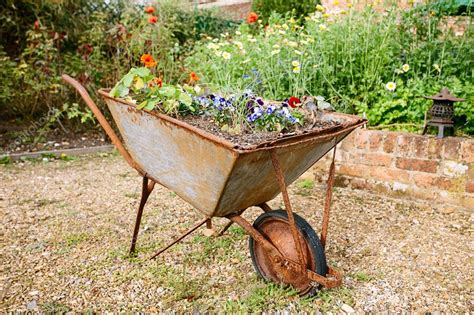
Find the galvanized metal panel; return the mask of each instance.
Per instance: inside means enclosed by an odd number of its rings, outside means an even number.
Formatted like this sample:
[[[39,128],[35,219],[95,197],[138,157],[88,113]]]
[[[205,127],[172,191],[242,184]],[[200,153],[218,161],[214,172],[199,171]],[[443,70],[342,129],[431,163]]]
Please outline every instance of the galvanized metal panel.
[[[136,110],[129,106],[121,104],[110,99],[106,99],[107,104],[119,129],[129,153],[150,177],[155,179],[160,183],[174,192],[195,207],[201,212],[208,216],[212,215],[236,159],[236,154],[230,150],[216,144],[212,141],[201,137],[193,132],[152,115],[144,111]]]

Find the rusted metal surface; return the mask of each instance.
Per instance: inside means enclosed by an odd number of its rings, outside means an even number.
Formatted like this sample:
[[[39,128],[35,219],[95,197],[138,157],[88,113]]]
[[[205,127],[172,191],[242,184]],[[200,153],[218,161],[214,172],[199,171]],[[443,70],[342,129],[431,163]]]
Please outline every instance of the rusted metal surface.
[[[130,155],[125,147],[97,106],[93,101],[88,93],[82,85],[74,79],[69,76],[65,74],[62,76],[63,80],[73,86],[78,92],[84,100],[86,104],[91,110],[94,114],[98,121],[117,149],[131,167],[136,169],[141,175],[146,175],[142,168],[138,165]]]
[[[150,260],[155,258],[170,248],[174,245],[179,242],[187,236],[206,223],[211,219],[207,218],[199,222],[193,227],[187,231],[179,237],[169,244],[157,252],[152,256],[149,258]]]
[[[149,196],[153,190],[155,185],[155,182],[151,181],[145,176],[143,177],[142,190],[142,194],[138,210],[133,234],[131,244],[130,250],[130,254],[134,253],[141,221],[142,216],[144,208]]]
[[[275,246],[282,256],[273,258],[257,239],[254,243],[254,249],[255,261],[261,274],[268,280],[278,283],[288,284],[291,285],[303,295],[313,288],[311,284],[312,280],[307,277],[307,270],[315,270],[315,260],[302,235],[297,230],[299,242],[295,243],[293,234],[289,222],[283,219],[275,217],[271,217],[259,224],[258,231]],[[301,257],[296,248],[302,248]]]
[[[328,229],[330,212],[330,207],[332,199],[332,194],[334,182],[335,167],[335,163],[336,147],[334,147],[333,152],[332,161],[330,166],[329,175],[327,181],[327,185],[325,202],[322,222],[321,239],[321,243],[324,249],[326,244]]]
[[[267,203],[263,203],[256,206],[260,207],[264,212],[268,212],[273,210]]]
[[[288,215],[288,219],[291,233],[293,237],[294,242],[293,243],[296,247],[296,251],[298,255],[298,261],[303,267],[305,260],[301,243],[300,235],[296,226],[292,208],[287,190],[287,188],[281,166],[275,151],[271,150],[270,155],[271,159],[275,173],[280,189],[286,209]]]
[[[244,149],[199,129],[165,115],[134,109],[135,105],[109,96],[107,91],[101,90],[100,94],[104,97],[124,140],[125,144],[131,155],[140,167],[146,171],[148,177],[172,190],[208,217],[216,216],[223,217],[254,205],[262,204],[272,199],[281,191],[273,172],[273,166],[268,154],[268,150],[274,150],[280,161],[287,186],[293,182],[349,133],[364,122],[360,118],[348,115],[331,113],[323,115],[323,119],[339,121],[341,125],[329,132],[325,130],[315,133],[304,134],[278,140],[270,146]]]

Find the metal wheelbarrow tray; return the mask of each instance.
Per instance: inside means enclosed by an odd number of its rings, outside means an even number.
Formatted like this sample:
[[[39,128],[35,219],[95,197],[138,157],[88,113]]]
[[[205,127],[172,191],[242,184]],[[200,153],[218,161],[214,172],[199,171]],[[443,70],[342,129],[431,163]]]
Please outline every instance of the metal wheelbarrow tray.
[[[143,209],[156,182],[173,191],[203,214],[205,218],[190,230],[153,256],[154,258],[204,224],[212,228],[211,217],[227,217],[230,221],[221,231],[220,236],[235,222],[249,234],[250,251],[257,274],[268,280],[293,285],[301,294],[314,293],[319,286],[334,287],[341,284],[341,275],[327,265],[324,253],[329,219],[329,212],[334,176],[335,146],[352,131],[367,121],[359,117],[337,113],[326,113],[321,116],[323,120],[337,121],[339,126],[278,139],[247,148],[242,148],[226,140],[166,115],[137,109],[133,103],[109,96],[108,90],[100,89],[99,93],[104,99],[120,132],[123,144],[85,90],[78,82],[64,74],[63,78],[77,89],[125,160],[143,176],[142,196],[135,225],[130,252],[134,253]],[[329,174],[320,241],[311,227],[303,218],[293,213],[286,186],[294,181],[334,147],[334,152]],[[252,225],[240,216],[250,206],[258,206],[265,212]],[[277,196],[281,191],[286,211],[271,209],[267,202]]]

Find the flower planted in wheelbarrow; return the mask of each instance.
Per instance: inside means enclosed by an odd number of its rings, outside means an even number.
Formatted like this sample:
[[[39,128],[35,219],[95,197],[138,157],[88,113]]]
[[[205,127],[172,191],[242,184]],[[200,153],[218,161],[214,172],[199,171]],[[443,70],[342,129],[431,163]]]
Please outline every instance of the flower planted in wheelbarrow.
[[[301,102],[299,98],[293,96],[282,102],[274,102],[265,100],[255,95],[251,90],[237,91],[231,94],[214,93],[196,83],[202,79],[194,72],[189,73],[188,84],[178,85],[165,84],[161,78],[152,72],[157,63],[150,54],[143,54],[140,60],[145,67],[133,68],[122,78],[110,92],[111,96],[125,99],[136,104],[137,109],[142,109],[161,112],[176,117],[181,117],[189,115],[200,116],[208,119],[219,126],[221,130],[230,134],[250,133],[258,131],[281,131],[285,129],[289,130],[303,124],[304,116],[300,110]]]

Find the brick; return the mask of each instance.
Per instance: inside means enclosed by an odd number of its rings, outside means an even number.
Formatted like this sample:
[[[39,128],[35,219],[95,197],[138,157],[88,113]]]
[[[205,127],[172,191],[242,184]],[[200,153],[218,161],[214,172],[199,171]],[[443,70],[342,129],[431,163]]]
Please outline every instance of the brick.
[[[383,151],[387,153],[391,153],[394,152],[396,146],[398,134],[397,133],[393,133],[389,132],[391,133],[386,133],[383,144]]]
[[[461,198],[460,202],[461,206],[462,206],[470,210],[474,210],[474,196],[465,195]]]
[[[427,158],[432,159],[440,159],[442,154],[443,141],[444,140],[433,137],[429,137],[429,141],[427,151]]]
[[[449,137],[444,139],[443,152],[442,156],[444,159],[455,160],[461,160],[461,138],[455,137]]]
[[[412,142],[412,136],[406,134],[402,134],[398,136],[397,141],[397,152],[399,156],[402,156],[407,157],[412,156],[413,151]]]
[[[368,153],[360,153],[356,155],[354,155],[353,160],[358,161],[363,164],[365,165],[376,166],[382,166],[389,167],[391,164],[392,160],[392,156],[388,154],[370,152]]]
[[[345,151],[352,151],[355,147],[355,132],[353,132],[347,136],[341,143],[341,149]]]
[[[368,135],[368,137],[369,149],[373,151],[377,151],[381,148],[383,139],[383,132],[377,131],[371,131]]]
[[[359,129],[355,135],[355,144],[356,148],[361,149],[367,149],[368,141],[368,132],[366,131],[360,130]]]
[[[369,171],[369,173],[373,179],[388,181],[397,181],[407,183],[409,183],[410,175],[411,174],[407,171],[397,169],[381,167],[371,167]]]
[[[336,171],[339,174],[352,176],[359,177],[363,177],[367,178],[370,177],[370,173],[371,167],[363,165],[353,164],[342,164],[344,165],[340,165]]]
[[[418,136],[413,138],[413,154],[415,157],[422,158],[427,158],[428,153],[429,139],[429,138],[421,136]]]
[[[396,167],[400,169],[416,171],[432,173],[436,173],[437,171],[438,165],[438,161],[431,160],[427,160],[408,158],[398,158],[396,161]]]
[[[474,140],[467,140],[462,143],[462,155],[461,157],[463,162],[468,163],[474,163]]]
[[[469,181],[471,182],[466,182],[465,188],[465,192],[470,193],[474,193],[474,181]]]
[[[437,175],[429,173],[415,173],[417,174],[413,174],[413,181],[416,186],[422,188],[432,188],[434,185],[435,179]]]

